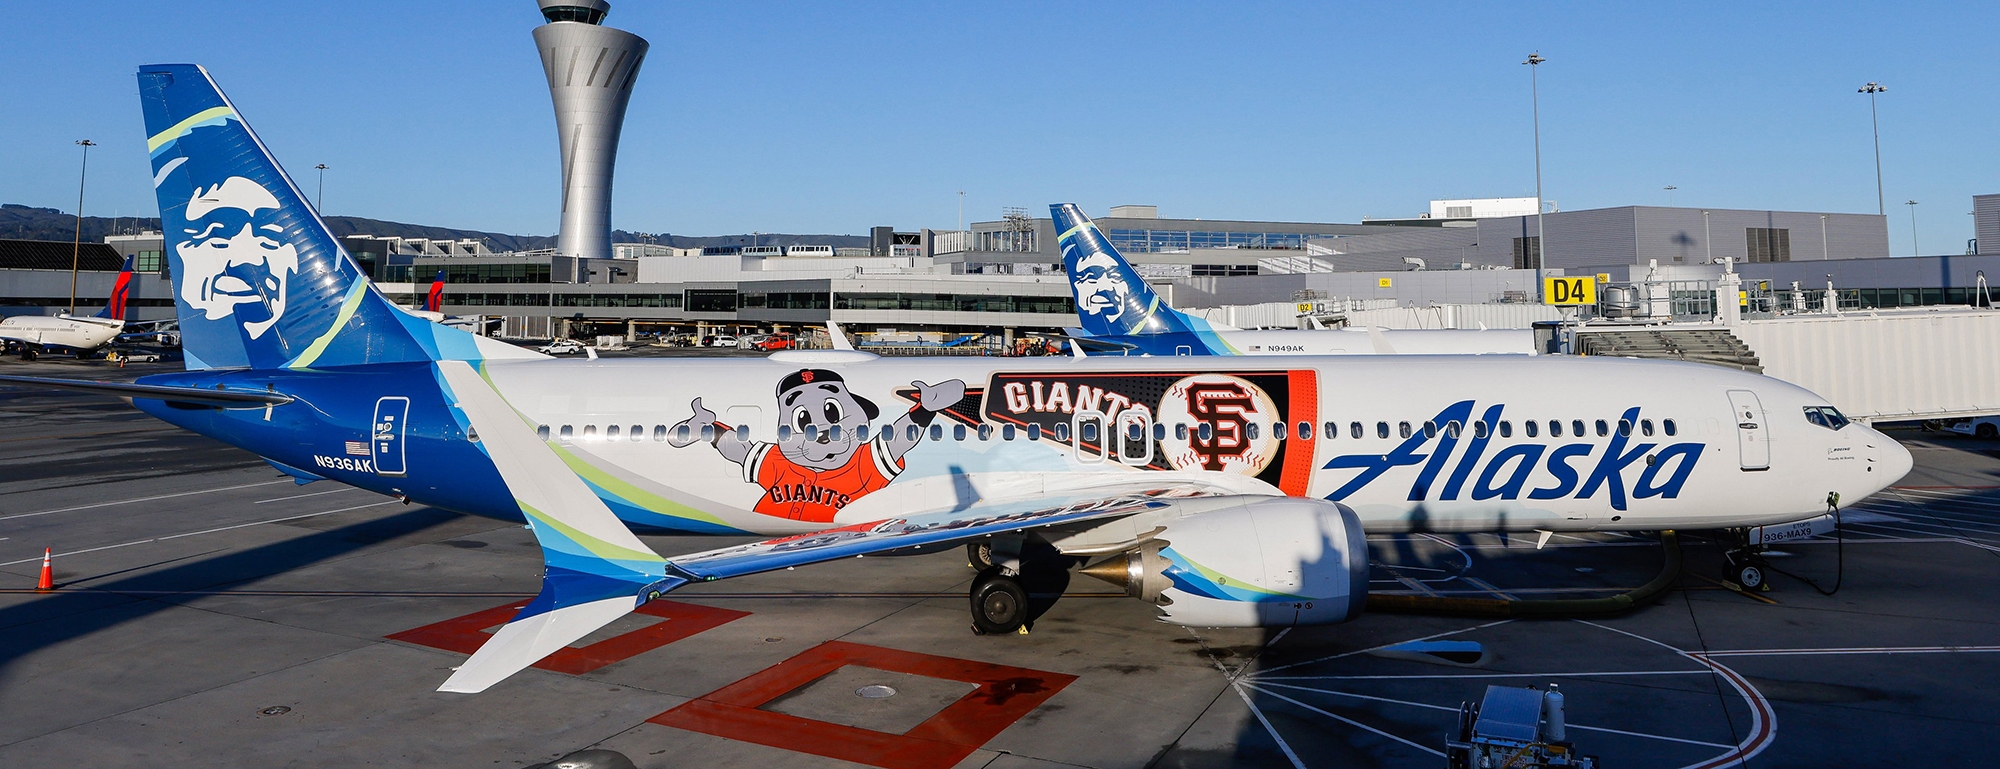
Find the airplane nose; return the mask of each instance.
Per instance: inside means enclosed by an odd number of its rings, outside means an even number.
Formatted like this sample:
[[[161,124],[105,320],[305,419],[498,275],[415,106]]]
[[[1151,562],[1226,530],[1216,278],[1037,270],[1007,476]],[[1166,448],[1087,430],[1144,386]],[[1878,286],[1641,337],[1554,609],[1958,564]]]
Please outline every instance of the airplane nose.
[[[1877,443],[1877,470],[1882,476],[1876,480],[1885,488],[1899,481],[1913,469],[1914,462],[1912,453],[1898,441],[1876,430],[1875,436]]]

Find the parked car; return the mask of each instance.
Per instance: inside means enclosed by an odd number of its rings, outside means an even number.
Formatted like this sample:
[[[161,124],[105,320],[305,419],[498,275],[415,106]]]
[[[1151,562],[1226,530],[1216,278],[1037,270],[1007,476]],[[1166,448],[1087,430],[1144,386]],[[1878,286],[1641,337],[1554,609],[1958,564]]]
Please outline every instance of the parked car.
[[[561,339],[553,341],[549,344],[536,348],[537,352],[554,355],[575,354],[584,352],[584,345],[576,340],[568,339]]]
[[[712,338],[712,342],[708,346],[720,348],[732,348],[737,346],[738,342],[737,337],[730,335],[717,335]]]
[[[747,334],[737,338],[736,348],[740,349],[761,349],[762,342],[769,336],[764,334]]]
[[[796,343],[794,335],[786,333],[779,333],[765,336],[756,343],[756,349],[767,351],[777,351],[793,349]]]
[[[1948,429],[1952,432],[1988,440],[2000,438],[2000,416],[1983,416],[1956,422],[1949,425]]]

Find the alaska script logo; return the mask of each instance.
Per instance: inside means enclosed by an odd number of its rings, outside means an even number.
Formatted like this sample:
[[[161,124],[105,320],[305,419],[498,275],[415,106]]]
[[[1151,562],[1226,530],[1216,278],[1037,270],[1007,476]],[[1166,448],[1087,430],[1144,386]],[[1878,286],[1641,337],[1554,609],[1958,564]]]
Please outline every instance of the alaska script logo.
[[[1643,469],[1630,487],[1630,498],[1677,498],[1706,445],[1691,441],[1662,446],[1649,442],[1634,443],[1629,431],[1614,431],[1606,445],[1578,442],[1552,446],[1539,443],[1514,443],[1484,458],[1492,431],[1477,436],[1469,426],[1463,432],[1443,429],[1452,422],[1470,426],[1474,401],[1454,403],[1435,416],[1437,447],[1428,453],[1421,451],[1433,439],[1420,430],[1387,454],[1343,455],[1326,462],[1323,469],[1356,469],[1361,472],[1325,498],[1340,502],[1395,468],[1422,464],[1422,469],[1408,491],[1408,501],[1473,499],[1518,499],[1547,500],[1564,498],[1587,499],[1608,492],[1612,509],[1626,511],[1628,503],[1627,469],[1643,463]],[[1505,405],[1492,405],[1479,418],[1488,425],[1498,424]],[[1554,483],[1533,489],[1525,486],[1538,469]],[[1628,408],[1620,418],[1627,425],[1638,425],[1640,408]],[[1454,466],[1450,460],[1461,442],[1467,444]],[[1449,464],[1452,469],[1439,486],[1440,476]],[[1601,449],[1594,464],[1587,464],[1593,452]]]

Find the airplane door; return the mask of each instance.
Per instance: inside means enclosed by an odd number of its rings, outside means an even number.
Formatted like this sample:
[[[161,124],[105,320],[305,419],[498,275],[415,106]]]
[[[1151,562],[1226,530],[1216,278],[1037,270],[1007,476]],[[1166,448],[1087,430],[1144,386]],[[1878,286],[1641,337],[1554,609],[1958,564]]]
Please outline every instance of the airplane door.
[[[1119,459],[1127,465],[1144,466],[1150,463],[1153,457],[1153,441],[1150,434],[1152,429],[1150,414],[1137,409],[1127,409],[1120,412],[1117,419],[1116,433]]]
[[[406,471],[406,458],[404,444],[407,416],[410,402],[408,397],[391,396],[378,399],[373,418],[371,445],[373,461],[377,474],[387,476],[403,476]]]
[[[1752,391],[1730,390],[1728,395],[1733,411],[1733,420],[1736,424],[1741,459],[1740,468],[1746,471],[1760,471],[1770,469],[1769,430],[1760,401]]]

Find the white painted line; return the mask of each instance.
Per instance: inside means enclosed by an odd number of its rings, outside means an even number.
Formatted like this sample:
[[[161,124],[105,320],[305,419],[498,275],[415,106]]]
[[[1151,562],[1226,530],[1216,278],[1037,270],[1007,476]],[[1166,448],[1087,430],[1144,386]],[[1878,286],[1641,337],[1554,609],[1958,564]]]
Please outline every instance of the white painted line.
[[[1267,676],[1259,673],[1250,677],[1256,681],[1357,680],[1415,680],[1438,679],[1489,679],[1555,677],[1604,677],[1711,674],[1705,668],[1684,670],[1637,671],[1547,672],[1480,674],[1419,674],[1397,675],[1327,675]]]
[[[1776,713],[1762,693],[1732,669],[1699,654],[1680,649],[1669,644],[1624,630],[1581,619],[1572,621],[1649,643],[1670,650],[1683,657],[1703,665],[1722,678],[1749,703],[1752,720],[1748,736],[1740,743],[1720,756],[1681,768],[1684,769],[1718,769],[1728,765],[1748,766],[1748,759],[1758,755],[1774,741],[1777,730]]]
[[[279,480],[168,494],[49,510],[0,516],[0,520],[8,520],[128,504],[248,488],[284,483],[290,483],[289,479]]]
[[[361,490],[355,487],[344,487],[331,490],[276,498],[256,501],[254,504],[263,504],[271,502],[291,500],[359,490]]]
[[[1957,534],[1957,532],[1939,524],[1919,524],[1948,529],[1944,532],[1893,526],[1882,524],[1863,524],[1871,527],[1935,537],[1944,534]],[[1991,544],[1983,545],[1977,543],[1984,542],[1991,543],[1999,540],[1988,540],[1977,537],[1945,537],[1987,549],[1994,549]]]
[[[1280,670],[1339,659],[1378,650],[1405,643],[1432,640],[1488,628],[1513,622],[1513,619],[1503,619],[1471,627],[1439,633],[1419,638],[1392,642],[1368,648],[1337,654],[1322,658],[1279,666],[1259,671],[1252,676],[1256,677]]]
[[[2000,652],[2000,645],[1981,646],[1931,646],[1909,647],[1849,647],[1845,648],[1765,649],[1730,650],[1704,652],[1702,656],[1717,657],[1845,655],[1876,654],[1987,653]]]
[[[1459,708],[1331,690],[1260,681],[1260,685],[1314,692],[1338,696],[1421,708],[1457,712]],[[1600,732],[1726,749],[1733,748],[1732,745],[1601,727],[1587,726],[1571,722],[1567,724],[1568,728]],[[1708,671],[1690,671],[1690,672],[1707,673]]]
[[[400,500],[388,500],[370,504],[319,512],[251,522],[163,536],[113,545],[102,546],[54,554],[53,557],[63,557],[125,547],[207,534],[259,525],[285,522],[397,503]],[[33,562],[41,560],[41,555],[36,557],[1,563],[1,567]]]
[[[1232,688],[1236,691],[1257,719],[1264,727],[1296,769],[1305,769],[1305,765],[1297,755],[1246,693],[1241,685],[1232,684]]]
[[[1396,741],[1439,757],[1445,757],[1444,753],[1425,745],[1414,742],[1378,729],[1268,690],[1258,687],[1253,684],[1244,685],[1266,695],[1280,699],[1319,714]]]
[[[1504,600],[1517,600],[1517,596],[1501,590],[1495,586],[1483,580],[1469,576],[1463,578],[1464,581],[1486,592],[1499,597]]]

